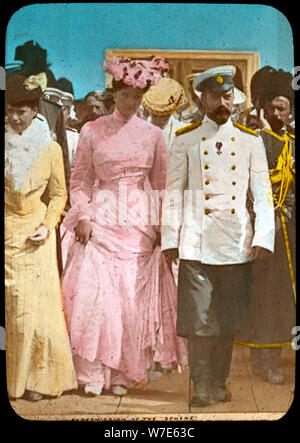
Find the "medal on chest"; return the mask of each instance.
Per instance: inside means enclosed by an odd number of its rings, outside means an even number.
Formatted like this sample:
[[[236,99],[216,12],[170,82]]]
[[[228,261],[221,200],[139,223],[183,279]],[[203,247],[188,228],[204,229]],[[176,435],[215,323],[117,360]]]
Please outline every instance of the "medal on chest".
[[[221,155],[222,154],[222,150],[221,149],[223,145],[222,142],[216,142],[216,145],[215,145],[217,152],[218,155]]]

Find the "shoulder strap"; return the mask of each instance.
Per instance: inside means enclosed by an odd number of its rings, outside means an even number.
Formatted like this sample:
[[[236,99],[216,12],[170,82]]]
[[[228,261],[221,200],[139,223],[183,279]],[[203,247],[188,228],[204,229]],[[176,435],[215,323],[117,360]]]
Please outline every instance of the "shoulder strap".
[[[240,129],[241,130],[242,130],[256,136],[259,136],[259,132],[246,127],[247,126],[245,126],[240,123],[236,121],[233,121],[233,125]]]
[[[176,136],[184,134],[193,130],[202,125],[202,120],[201,120],[199,121],[198,121],[183,127],[175,131],[175,134]]]
[[[267,128],[263,128],[262,131],[263,132],[265,132],[271,135],[277,139],[282,142],[284,142],[284,138],[277,134],[271,130]]]

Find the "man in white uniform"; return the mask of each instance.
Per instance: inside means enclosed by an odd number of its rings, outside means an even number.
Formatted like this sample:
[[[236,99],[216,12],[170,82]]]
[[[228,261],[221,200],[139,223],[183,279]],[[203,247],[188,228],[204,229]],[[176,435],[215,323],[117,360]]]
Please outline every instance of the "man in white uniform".
[[[265,149],[261,139],[256,133],[231,120],[235,67],[223,66],[206,70],[198,76],[197,88],[201,91],[205,115],[204,119],[179,130],[172,146],[169,162],[167,188],[163,203],[162,232],[162,249],[169,260],[180,259],[178,290],[178,335],[189,339],[189,362],[192,378],[197,395],[191,400],[191,405],[201,406],[220,401],[230,401],[231,395],[225,385],[229,373],[234,335],[240,328],[248,306],[248,291],[251,275],[251,261],[268,259],[274,248],[274,210]],[[245,200],[249,191],[252,195],[256,217],[253,231]]]

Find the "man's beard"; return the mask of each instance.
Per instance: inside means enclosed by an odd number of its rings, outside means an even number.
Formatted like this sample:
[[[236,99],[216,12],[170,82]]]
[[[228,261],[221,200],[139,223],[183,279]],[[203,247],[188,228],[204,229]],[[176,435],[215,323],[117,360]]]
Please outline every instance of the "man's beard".
[[[210,113],[210,117],[219,124],[223,124],[227,121],[231,114],[231,111],[227,108],[223,106],[221,106],[217,108],[217,109]]]
[[[283,128],[284,124],[284,122],[280,119],[271,119],[270,118],[269,123],[273,131],[279,131]]]

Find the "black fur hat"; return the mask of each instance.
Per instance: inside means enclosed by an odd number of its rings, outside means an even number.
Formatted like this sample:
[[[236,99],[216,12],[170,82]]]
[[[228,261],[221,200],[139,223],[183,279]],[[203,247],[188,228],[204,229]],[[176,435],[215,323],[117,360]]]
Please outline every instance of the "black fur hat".
[[[255,103],[259,97],[260,105],[262,106],[271,101],[276,97],[281,96],[288,98],[292,107],[294,103],[294,92],[292,86],[293,77],[291,73],[283,71],[282,69],[277,70],[270,66],[265,66],[254,74],[251,81],[251,95],[252,103]]]

